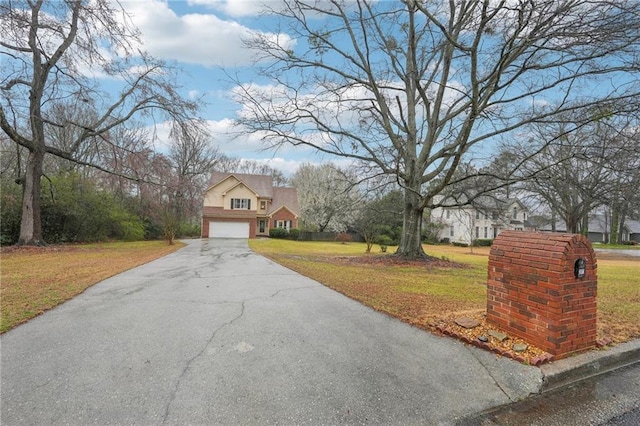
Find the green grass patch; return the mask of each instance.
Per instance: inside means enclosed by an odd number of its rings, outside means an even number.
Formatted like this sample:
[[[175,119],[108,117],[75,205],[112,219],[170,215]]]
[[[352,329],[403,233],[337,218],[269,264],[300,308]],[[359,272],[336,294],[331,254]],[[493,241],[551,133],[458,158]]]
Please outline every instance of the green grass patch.
[[[612,244],[594,243],[592,247],[602,249],[624,250],[640,250],[640,244],[634,244],[636,245],[628,244]]]

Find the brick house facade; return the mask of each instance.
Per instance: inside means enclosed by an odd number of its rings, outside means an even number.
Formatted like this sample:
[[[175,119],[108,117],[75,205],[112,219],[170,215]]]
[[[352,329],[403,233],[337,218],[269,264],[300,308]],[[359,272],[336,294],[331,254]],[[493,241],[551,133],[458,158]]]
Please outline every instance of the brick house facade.
[[[224,173],[214,172],[204,196],[202,218],[202,228],[201,237],[206,238],[254,238],[258,236],[268,236],[270,228],[281,228],[290,229],[298,227],[299,208],[296,188],[274,186],[271,176],[232,173]]]

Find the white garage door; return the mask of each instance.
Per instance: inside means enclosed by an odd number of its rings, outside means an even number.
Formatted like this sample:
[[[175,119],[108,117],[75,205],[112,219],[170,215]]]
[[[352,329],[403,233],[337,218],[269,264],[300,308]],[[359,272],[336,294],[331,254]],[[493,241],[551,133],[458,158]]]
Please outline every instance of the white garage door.
[[[209,238],[249,238],[249,222],[224,222],[210,221],[209,226]]]

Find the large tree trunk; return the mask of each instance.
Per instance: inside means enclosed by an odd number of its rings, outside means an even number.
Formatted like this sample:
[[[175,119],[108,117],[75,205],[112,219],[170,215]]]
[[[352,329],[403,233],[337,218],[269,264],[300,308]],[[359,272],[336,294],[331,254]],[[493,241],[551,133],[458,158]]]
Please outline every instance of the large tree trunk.
[[[626,208],[623,208],[619,215],[619,220],[618,233],[616,243],[620,243],[624,242],[627,238],[625,238],[624,231],[625,224],[627,215],[627,211]]]
[[[583,236],[588,237],[589,229],[589,220],[588,213],[587,213],[583,215],[582,220],[582,227],[581,232],[580,232]]]
[[[618,228],[620,221],[618,208],[617,207],[613,209],[611,217],[611,221],[610,238],[608,242],[611,244],[615,244],[619,242],[618,236],[619,236],[618,232],[619,228]],[[605,232],[607,231],[606,229]]]
[[[44,245],[44,241],[42,237],[41,214],[41,179],[43,171],[44,152],[38,150],[30,152],[27,161],[25,179],[22,181],[23,189],[22,212],[20,234],[18,242],[19,245]]]
[[[421,229],[424,209],[421,205],[420,196],[410,188],[405,188],[404,200],[403,231],[399,245],[396,254],[402,256],[412,258],[425,257],[426,255],[422,247],[421,240]]]
[[[581,233],[582,217],[576,215],[570,212],[565,215],[566,232],[577,234]]]

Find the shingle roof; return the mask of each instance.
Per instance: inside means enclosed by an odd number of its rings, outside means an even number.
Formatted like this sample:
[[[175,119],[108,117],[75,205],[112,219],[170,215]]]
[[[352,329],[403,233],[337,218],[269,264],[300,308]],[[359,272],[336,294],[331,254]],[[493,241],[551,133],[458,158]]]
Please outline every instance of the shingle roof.
[[[519,199],[515,198],[503,199],[499,199],[496,197],[486,195],[482,195],[473,199],[471,205],[478,210],[493,211],[497,210],[501,211],[505,210],[514,203],[518,203],[522,208],[527,209],[527,206],[522,203]],[[444,204],[450,202],[454,204],[464,205],[469,203],[467,194],[461,193],[454,196],[448,196],[443,199]]]
[[[284,206],[291,210],[297,217],[299,214],[299,210],[297,192],[296,188],[274,187],[273,190],[273,197],[269,214],[271,214],[279,209]]]
[[[297,193],[297,189],[288,187],[274,187],[272,176],[234,173],[213,172],[209,183],[209,187],[217,184],[223,181],[233,175],[245,185],[257,193],[260,198],[271,198],[269,214],[271,214],[283,207],[286,207],[297,216],[299,216],[299,207]]]
[[[273,198],[273,180],[271,176],[246,174],[235,173],[213,172],[209,183],[209,187],[221,182],[230,176],[234,176],[248,187],[257,193],[260,197]]]
[[[633,220],[629,219],[628,218],[625,222],[629,229],[632,234],[640,234],[640,221]]]
[[[588,228],[589,232],[598,233],[609,233],[611,224],[609,218],[602,214],[595,214],[589,216]],[[640,222],[627,219],[625,222],[625,226],[633,233],[640,233]],[[567,227],[565,221],[559,218],[556,222],[556,232],[567,232]],[[552,228],[551,224],[547,224],[539,228],[542,231],[550,231]]]

